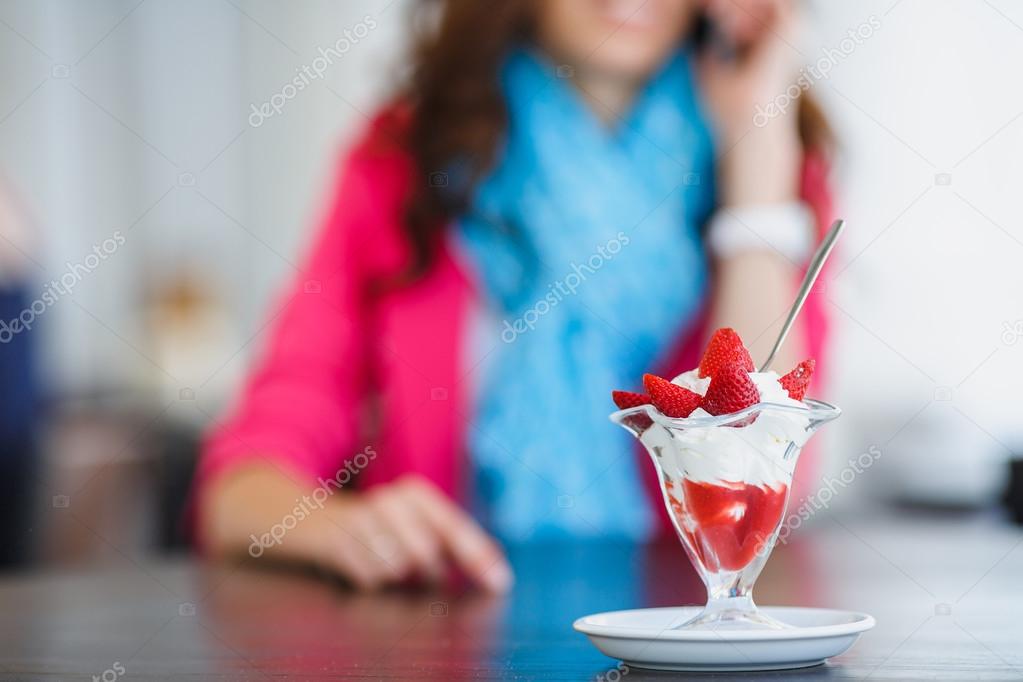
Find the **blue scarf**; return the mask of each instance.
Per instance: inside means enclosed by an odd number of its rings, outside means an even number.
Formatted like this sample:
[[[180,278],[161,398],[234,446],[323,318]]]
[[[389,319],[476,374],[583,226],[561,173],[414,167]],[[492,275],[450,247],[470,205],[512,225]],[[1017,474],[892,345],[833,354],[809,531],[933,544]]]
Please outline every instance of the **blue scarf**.
[[[508,541],[594,535],[642,539],[650,534],[654,518],[642,487],[630,436],[608,421],[611,389],[633,387],[692,319],[705,292],[706,270],[699,229],[713,207],[713,152],[708,128],[699,108],[687,53],[678,53],[641,91],[628,117],[610,130],[596,118],[572,84],[555,76],[552,64],[523,49],[508,56],[500,79],[509,112],[509,126],[498,165],[477,188],[458,232],[479,279],[490,311],[497,316],[500,337],[481,382],[476,416],[469,430],[469,450],[476,467],[480,512],[490,529]]]

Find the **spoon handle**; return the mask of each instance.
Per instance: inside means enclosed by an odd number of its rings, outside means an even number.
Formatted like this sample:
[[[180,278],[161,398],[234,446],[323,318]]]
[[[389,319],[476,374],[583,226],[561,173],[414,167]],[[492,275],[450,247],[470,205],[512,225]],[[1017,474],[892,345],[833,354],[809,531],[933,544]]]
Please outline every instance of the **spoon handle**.
[[[813,286],[825,262],[833,249],[836,242],[844,227],[844,221],[838,218],[831,226],[813,255],[794,302],[783,325],[779,335],[767,358],[761,366],[760,371],[766,371],[770,365],[784,341]]]

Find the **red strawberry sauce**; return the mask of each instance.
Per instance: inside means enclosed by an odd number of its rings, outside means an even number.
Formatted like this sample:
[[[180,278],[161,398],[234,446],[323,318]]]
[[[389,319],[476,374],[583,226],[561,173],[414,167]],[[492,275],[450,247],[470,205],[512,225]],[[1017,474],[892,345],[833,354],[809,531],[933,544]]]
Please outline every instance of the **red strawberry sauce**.
[[[783,483],[756,485],[739,482],[700,482],[683,479],[683,497],[681,502],[671,495],[671,505],[681,527],[701,563],[712,572],[741,570],[749,564],[776,527],[785,511],[787,488]]]

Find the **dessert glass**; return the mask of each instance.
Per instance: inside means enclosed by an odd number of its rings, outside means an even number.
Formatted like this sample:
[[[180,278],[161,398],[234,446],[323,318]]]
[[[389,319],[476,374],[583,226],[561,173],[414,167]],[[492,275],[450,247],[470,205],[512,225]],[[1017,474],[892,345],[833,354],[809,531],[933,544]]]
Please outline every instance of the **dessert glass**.
[[[820,401],[806,399],[798,406],[763,402],[728,415],[673,418],[663,415],[652,405],[643,405],[611,413],[610,418],[641,440],[656,468],[666,508],[688,556],[706,586],[708,598],[704,611],[676,628],[753,629],[789,627],[758,611],[752,599],[752,588],[777,539],[786,508],[795,466],[803,445],[821,425],[840,416],[839,408]]]

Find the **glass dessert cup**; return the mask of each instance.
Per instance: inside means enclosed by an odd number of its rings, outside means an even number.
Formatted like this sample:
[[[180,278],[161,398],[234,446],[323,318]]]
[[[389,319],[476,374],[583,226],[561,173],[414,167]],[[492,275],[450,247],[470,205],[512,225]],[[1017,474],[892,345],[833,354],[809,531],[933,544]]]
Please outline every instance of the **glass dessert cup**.
[[[751,590],[777,539],[785,512],[796,463],[803,445],[820,426],[840,416],[840,409],[824,402],[806,399],[799,406],[762,402],[730,415],[681,418],[668,418],[650,404],[613,412],[609,417],[638,438],[648,452],[656,470],[667,511],[690,560],[707,588],[708,600],[704,611],[676,628],[745,629],[776,629],[789,627],[757,611]]]

